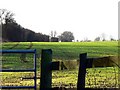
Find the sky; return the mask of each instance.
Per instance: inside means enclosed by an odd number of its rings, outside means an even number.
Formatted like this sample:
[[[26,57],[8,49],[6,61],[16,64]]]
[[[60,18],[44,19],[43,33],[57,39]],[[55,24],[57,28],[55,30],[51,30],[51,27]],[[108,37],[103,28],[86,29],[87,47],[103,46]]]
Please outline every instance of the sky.
[[[51,30],[52,31],[56,31],[57,33],[57,35],[59,35],[65,31],[69,31],[73,32],[74,36],[75,36],[75,40],[83,40],[87,38],[91,40],[94,40],[96,37],[101,36],[102,33],[104,33],[106,37],[106,39],[110,39],[108,38],[112,37],[116,39],[118,38],[118,1],[120,0],[0,0],[0,9],[6,9],[14,13],[15,15],[14,17],[18,24],[19,24],[24,27],[32,30],[36,32],[40,32],[44,34],[50,35]]]

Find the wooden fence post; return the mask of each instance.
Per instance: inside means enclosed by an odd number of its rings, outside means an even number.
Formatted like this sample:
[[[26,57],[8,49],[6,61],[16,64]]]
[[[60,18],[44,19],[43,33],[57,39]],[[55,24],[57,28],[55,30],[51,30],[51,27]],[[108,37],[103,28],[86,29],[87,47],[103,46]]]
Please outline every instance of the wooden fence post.
[[[78,76],[77,89],[78,90],[84,90],[85,86],[85,81],[86,69],[87,57],[87,53],[83,53],[82,55],[81,53],[79,57],[80,59],[79,69]]]
[[[51,87],[52,79],[52,71],[50,65],[51,67],[50,63],[52,62],[52,50],[50,49],[44,49],[42,50],[41,61],[41,73],[40,86],[40,90],[47,90],[53,87]]]

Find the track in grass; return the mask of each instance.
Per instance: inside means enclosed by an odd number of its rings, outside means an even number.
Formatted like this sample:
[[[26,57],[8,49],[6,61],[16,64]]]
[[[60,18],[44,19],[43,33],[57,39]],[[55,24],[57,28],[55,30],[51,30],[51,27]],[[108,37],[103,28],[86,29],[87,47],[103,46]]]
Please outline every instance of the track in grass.
[[[13,49],[18,46],[20,42],[8,42],[0,44],[2,45],[2,47],[1,45],[2,49]]]

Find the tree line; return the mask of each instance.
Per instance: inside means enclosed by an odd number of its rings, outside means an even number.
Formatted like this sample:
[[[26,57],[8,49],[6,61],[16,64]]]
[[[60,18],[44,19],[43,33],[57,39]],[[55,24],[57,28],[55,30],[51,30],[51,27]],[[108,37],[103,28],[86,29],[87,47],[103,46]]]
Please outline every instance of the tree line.
[[[41,33],[36,33],[33,31],[29,29],[27,29],[23,27],[16,22],[13,17],[14,15],[13,13],[5,9],[1,9],[0,12],[0,23],[2,26],[2,40],[5,41],[18,41],[25,42],[30,41],[28,42],[35,41],[48,42],[49,40],[49,36]]]
[[[0,39],[1,37],[3,42],[7,41],[20,42],[47,42],[51,41],[54,42],[58,42],[59,40],[63,42],[72,42],[73,39],[74,41],[74,37],[72,32],[68,31],[63,32],[62,34],[57,37],[56,36],[57,32],[51,32],[51,35],[50,36],[45,34],[40,33],[36,33],[33,31],[29,29],[27,29],[18,24],[13,17],[15,15],[12,12],[5,9],[0,9],[0,24],[2,27],[2,36],[0,36]]]
[[[5,24],[2,25],[2,39],[5,41],[11,41],[16,42],[14,41],[26,42],[39,41],[44,42],[47,41],[45,42],[49,41],[49,36],[41,33],[36,33],[33,31],[29,29],[26,29],[22,27],[16,23],[8,23],[7,25]]]

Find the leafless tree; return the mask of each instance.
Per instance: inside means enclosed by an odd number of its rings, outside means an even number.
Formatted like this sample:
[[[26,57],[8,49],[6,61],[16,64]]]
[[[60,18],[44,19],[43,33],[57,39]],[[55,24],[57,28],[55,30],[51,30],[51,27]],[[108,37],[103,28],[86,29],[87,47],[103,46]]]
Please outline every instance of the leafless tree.
[[[0,9],[0,23],[2,24],[6,24],[11,22],[15,22],[14,17],[13,19],[14,14],[12,12],[5,9]]]
[[[52,30],[50,34],[51,37],[56,37],[57,33],[57,32]]]
[[[102,33],[101,36],[102,41],[105,41],[106,39],[106,34],[104,33]]]
[[[58,32],[54,31],[54,37],[56,37],[57,33]]]

